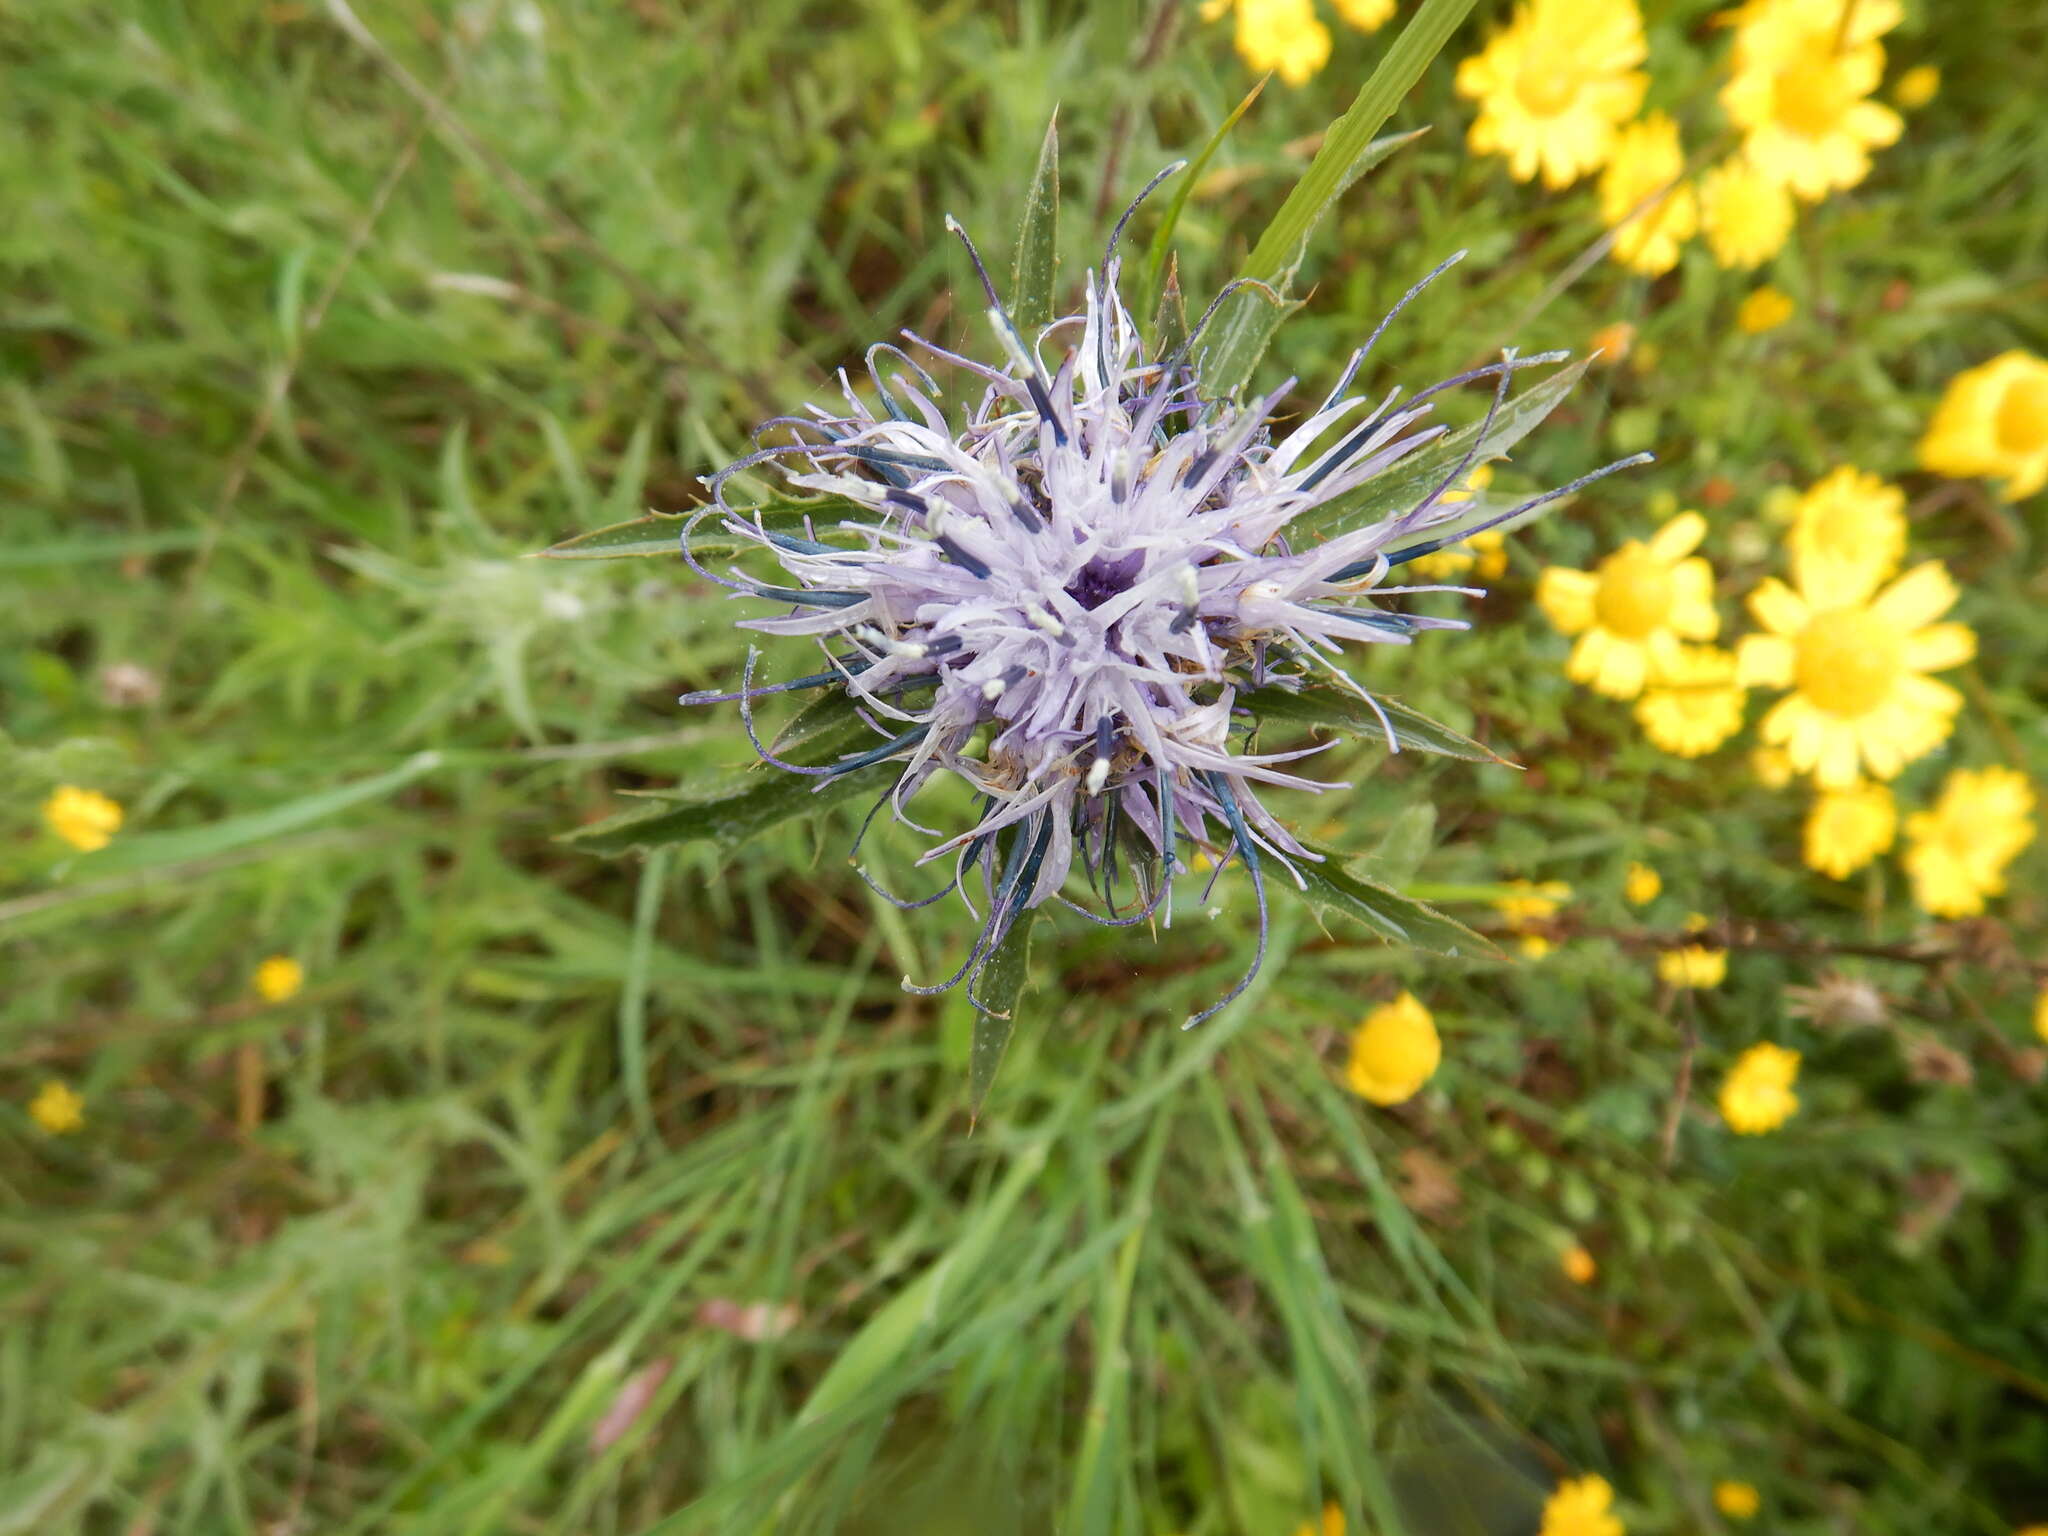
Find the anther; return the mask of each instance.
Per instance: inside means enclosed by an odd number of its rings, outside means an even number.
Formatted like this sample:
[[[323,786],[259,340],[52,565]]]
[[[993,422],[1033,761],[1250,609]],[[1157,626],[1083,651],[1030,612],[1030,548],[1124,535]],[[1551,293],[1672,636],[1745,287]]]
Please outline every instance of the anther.
[[[944,532],[934,536],[934,542],[950,557],[952,561],[978,578],[986,579],[990,574],[990,567],[967,552],[960,544]]]

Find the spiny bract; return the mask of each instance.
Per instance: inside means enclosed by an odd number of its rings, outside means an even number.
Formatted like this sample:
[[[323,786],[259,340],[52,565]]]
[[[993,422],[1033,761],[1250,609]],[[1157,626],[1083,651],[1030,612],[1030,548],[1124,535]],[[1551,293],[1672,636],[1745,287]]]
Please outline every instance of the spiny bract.
[[[1259,802],[1253,787],[1332,788],[1288,769],[1319,746],[1267,753],[1232,748],[1254,726],[1239,693],[1328,677],[1372,708],[1398,751],[1386,713],[1337,663],[1347,644],[1407,644],[1422,630],[1466,628],[1464,620],[1394,612],[1380,600],[1442,587],[1384,585],[1399,565],[1566,494],[1570,485],[1474,521],[1456,488],[1498,445],[1488,434],[1516,371],[1567,355],[1505,356],[1399,400],[1346,394],[1387,323],[1457,256],[1412,288],[1351,359],[1334,389],[1291,429],[1278,426],[1293,380],[1246,406],[1201,395],[1196,346],[1235,282],[1172,349],[1148,348],[1117,290],[1124,213],[1081,310],[1023,340],[963,230],[1008,365],[993,368],[904,331],[911,345],[979,390],[971,410],[952,407],[934,374],[902,348],[882,342],[867,353],[872,403],[839,374],[847,410],[771,419],[790,441],[762,447],[709,480],[715,498],[685,526],[683,550],[701,576],[789,611],[741,627],[818,642],[826,669],[791,681],[756,687],[753,650],[739,691],[686,694],[684,704],[738,700],[757,752],[776,767],[826,780],[888,762],[901,765],[881,800],[906,824],[909,801],[944,768],[977,791],[980,818],[930,845],[919,862],[952,861],[952,880],[918,907],[958,890],[983,926],[961,969],[929,993],[975,978],[1024,912],[1052,899],[1118,927],[1170,915],[1172,880],[1190,847],[1242,861],[1257,892],[1261,943],[1250,974],[1192,1025],[1241,992],[1264,954],[1266,857],[1301,882],[1293,861],[1316,858]],[[1448,430],[1423,424],[1436,394],[1484,379],[1494,386],[1486,424],[1393,515],[1325,536],[1307,529],[1367,500],[1378,478]],[[759,739],[748,707],[763,694],[834,689],[881,740],[825,764],[789,761]],[[725,492],[734,474],[765,464],[819,501],[797,522],[731,506]],[[772,581],[706,571],[692,552],[692,532],[707,518],[781,569]],[[1061,895],[1078,854],[1108,911],[1096,914]],[[1131,896],[1118,898],[1120,852]]]

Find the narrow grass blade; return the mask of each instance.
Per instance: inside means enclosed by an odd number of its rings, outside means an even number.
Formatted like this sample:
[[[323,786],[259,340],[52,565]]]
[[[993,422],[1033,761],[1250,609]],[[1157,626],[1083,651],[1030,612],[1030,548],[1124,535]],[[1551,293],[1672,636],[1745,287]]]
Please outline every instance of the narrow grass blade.
[[[262,810],[193,827],[118,838],[107,847],[79,858],[74,867],[80,875],[98,876],[164,866],[214,856],[279,837],[325,819],[364,802],[379,799],[441,766],[442,756],[437,751],[418,753],[395,769]]]
[[[1124,1207],[1139,1214],[1139,1222],[1122,1241],[1114,1268],[1103,1270],[1093,1318],[1094,1376],[1063,1529],[1075,1536],[1112,1536],[1117,1528],[1117,1493],[1128,1475],[1132,1451],[1130,1384],[1132,1365],[1128,1338],[1133,1294],[1148,1233],[1153,1191],[1174,1116],[1169,1110],[1154,1118],[1134,1176],[1119,1194]],[[1097,1171],[1107,1176],[1098,1159]]]
[[[1287,299],[1306,252],[1306,239],[1272,276],[1258,279],[1266,287],[1244,291],[1227,299],[1204,337],[1198,360],[1204,395],[1218,398],[1237,393],[1248,381],[1276,330],[1299,304]],[[1348,190],[1351,184],[1394,152],[1428,131],[1419,129],[1373,141],[1356,160],[1331,200]]]
[[[845,1346],[811,1392],[796,1420],[799,1426],[822,1420],[854,1403],[878,1379],[890,1372],[919,1339],[928,1336],[938,1325],[948,1288],[962,1289],[980,1272],[1009,1221],[1010,1215],[1042,1171],[1045,1160],[1044,1145],[1032,1145],[1021,1152],[1002,1181],[974,1213],[971,1220],[949,1248],[875,1314]]]
[[[634,928],[621,995],[618,1022],[621,1071],[636,1127],[643,1137],[653,1138],[654,1127],[647,1067],[646,1010],[654,928],[659,916],[672,851],[664,846],[653,851],[642,870],[635,905]]]
[[[1298,265],[1314,228],[1369,161],[1376,148],[1375,136],[1472,8],[1473,0],[1424,0],[1361,89],[1351,108],[1329,129],[1321,149],[1262,234],[1243,269],[1245,275],[1274,285],[1285,283]],[[1212,396],[1234,394],[1247,382],[1271,331],[1260,334],[1257,304],[1248,294],[1230,302],[1201,361],[1204,392]],[[1395,140],[1380,155],[1399,145]]]
[[[1430,799],[1418,798],[1395,815],[1369,858],[1370,865],[1387,880],[1404,886],[1412,879],[1434,844],[1436,827],[1436,807]]]
[[[146,533],[120,534],[0,548],[0,570],[88,563],[103,560],[117,561],[150,554],[195,548],[204,541],[203,531],[195,529],[177,529]]]
[[[1200,178],[1230,132],[1261,94],[1270,79],[1270,75],[1260,78],[1218,126],[1178,180],[1178,184],[1148,249],[1146,269],[1146,293],[1162,293],[1161,276],[1167,262],[1171,238],[1186,204]],[[1170,355],[1172,347],[1161,341],[1156,348],[1158,355]]]

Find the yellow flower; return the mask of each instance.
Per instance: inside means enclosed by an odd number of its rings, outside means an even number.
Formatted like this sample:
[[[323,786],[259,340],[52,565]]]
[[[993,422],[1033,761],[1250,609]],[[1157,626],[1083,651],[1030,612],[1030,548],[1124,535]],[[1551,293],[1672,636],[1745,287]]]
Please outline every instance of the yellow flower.
[[[1345,1536],[1347,1521],[1341,1509],[1334,1501],[1325,1504],[1320,1523],[1305,1520],[1296,1527],[1295,1536]]]
[[[1736,316],[1738,328],[1746,334],[1761,334],[1776,328],[1789,320],[1795,311],[1794,301],[1780,289],[1766,285],[1753,290],[1738,305]]]
[[[1781,789],[1787,787],[1796,775],[1790,759],[1783,749],[1770,746],[1759,746],[1753,750],[1750,756],[1751,769],[1761,784],[1768,789]]]
[[[1827,474],[1801,496],[1785,541],[1796,562],[1828,561],[1852,567],[1867,567],[1872,585],[1894,573],[1905,551],[1907,536],[1903,491],[1874,475],[1843,465]]]
[[[1474,565],[1476,557],[1470,552],[1456,547],[1452,547],[1417,558],[1410,563],[1409,569],[1416,578],[1426,582],[1444,582],[1453,581]]]
[[[89,852],[105,847],[122,824],[125,814],[118,803],[101,793],[68,785],[58,787],[42,807],[43,818],[54,833],[75,848]]]
[[[1357,1029],[1352,1041],[1346,1080],[1352,1090],[1376,1105],[1394,1105],[1413,1097],[1437,1070],[1441,1060],[1441,1042],[1430,1011],[1405,989],[1395,1000],[1371,1010]]]
[[[1481,103],[1468,140],[1474,153],[1505,155],[1514,180],[1529,181],[1541,171],[1545,187],[1556,190],[1602,167],[1612,151],[1618,125],[1635,116],[1649,83],[1640,67],[1648,53],[1635,0],[1521,0],[1508,26],[1493,32],[1481,52],[1462,61],[1455,77],[1458,94]]]
[[[1900,107],[1909,110],[1916,110],[1929,104],[1938,94],[1941,78],[1939,69],[1932,65],[1920,65],[1905,71],[1897,80],[1893,89],[1893,98]]]
[[[1564,1273],[1573,1283],[1583,1286],[1591,1284],[1597,1276],[1598,1266],[1593,1256],[1584,1246],[1574,1244],[1561,1255],[1560,1264]]]
[[[1475,494],[1491,486],[1495,473],[1492,463],[1484,463],[1471,470],[1465,477],[1461,486],[1446,493],[1442,499],[1447,503],[1461,503],[1470,501]]]
[[[1909,847],[1902,860],[1913,883],[1915,902],[1924,910],[1939,917],[1970,916],[1984,911],[1986,898],[2003,893],[2005,868],[2034,838],[2035,795],[2025,775],[2001,766],[1978,770],[1958,769],[1949,773],[1933,809],[1907,817],[1905,829]]]
[[[1551,940],[1543,935],[1531,933],[1523,935],[1518,940],[1518,949],[1524,958],[1533,961],[1541,960],[1549,955],[1555,947]]]
[[[1661,893],[1662,887],[1661,877],[1655,869],[1641,862],[1632,862],[1626,874],[1624,885],[1624,897],[1629,904],[1637,906],[1647,905]]]
[[[1626,359],[1633,347],[1636,337],[1636,327],[1629,322],[1619,320],[1610,323],[1594,333],[1589,340],[1589,348],[1603,366],[1615,365]]]
[[[1746,270],[1759,266],[1782,249],[1794,222],[1794,203],[1782,184],[1740,158],[1719,165],[1702,178],[1699,191],[1700,227],[1716,263],[1725,269]]]
[[[1243,60],[1253,71],[1273,71],[1288,85],[1301,85],[1321,70],[1327,62],[1333,46],[1330,32],[1316,17],[1312,0],[1236,0],[1235,47]]]
[[[1828,0],[1751,0],[1734,13],[1737,29],[1730,79],[1719,97],[1732,122],[1745,134],[1742,155],[1759,170],[1809,202],[1858,183],[1869,173],[1869,150],[1896,142],[1903,127],[1896,111],[1869,99],[1884,74],[1884,48],[1876,39],[1898,23],[1902,11],[1894,0]]]
[[[1713,1490],[1713,1500],[1717,1511],[1732,1519],[1748,1520],[1756,1514],[1760,1507],[1760,1497],[1754,1486],[1745,1482],[1729,1480],[1718,1481]]]
[[[1725,979],[1727,966],[1727,951],[1695,944],[1662,952],[1658,957],[1656,970],[1661,980],[1677,989],[1706,989],[1720,986]]]
[[[1416,576],[1430,582],[1453,581],[1469,570],[1479,580],[1489,582],[1498,580],[1506,571],[1507,561],[1505,534],[1498,528],[1475,533],[1464,547],[1455,546],[1414,560],[1409,568]]]
[[[1508,560],[1505,531],[1496,528],[1475,533],[1468,542],[1476,557],[1475,573],[1479,579],[1490,582],[1498,580],[1506,572]]]
[[[1495,898],[1492,904],[1503,916],[1512,928],[1554,916],[1573,894],[1570,886],[1562,882],[1551,881],[1538,884],[1523,880],[1509,881],[1507,887],[1511,894]]]
[[[1751,595],[1748,606],[1769,634],[1745,636],[1738,654],[1738,675],[1746,685],[1791,689],[1760,722],[1764,742],[1784,746],[1795,771],[1812,772],[1823,789],[1848,788],[1863,771],[1886,781],[1948,737],[1962,701],[1957,691],[1925,674],[1962,664],[1975,654],[1975,635],[1965,624],[1934,622],[1955,602],[1956,588],[1939,562],[1925,562],[1878,592],[1873,569],[1807,559],[1793,563],[1799,591],[1769,577]]]
[[[1635,698],[1654,672],[1667,671],[1679,664],[1680,639],[1711,640],[1718,632],[1718,617],[1712,605],[1712,572],[1705,559],[1691,556],[1706,533],[1705,519],[1690,510],[1667,522],[1648,543],[1630,540],[1589,573],[1555,566],[1542,572],[1535,595],[1539,606],[1562,633],[1580,636],[1566,665],[1566,676],[1612,698]]]
[[[1921,465],[1936,473],[1958,477],[1986,476],[2004,480],[2003,498],[2010,502],[2035,494],[2048,482],[2048,359],[2014,349],[1951,379],[1918,450]]]
[[[1892,793],[1884,784],[1860,783],[1845,789],[1821,791],[1806,818],[1803,839],[1804,860],[1809,867],[1837,879],[1845,878],[1890,848],[1896,835],[1896,809]]]
[[[1618,132],[1599,184],[1600,213],[1604,224],[1616,231],[1611,253],[1626,268],[1653,277],[1676,266],[1680,246],[1698,228],[1698,202],[1692,186],[1680,180],[1685,165],[1676,124],[1663,112],[1654,112]]]
[[[1624,1536],[1624,1524],[1611,1511],[1613,1492],[1611,1485],[1601,1476],[1590,1474],[1562,1482],[1544,1504],[1539,1536]]]
[[[1799,1100],[1793,1089],[1800,1068],[1801,1054],[1767,1042],[1754,1045],[1741,1054],[1723,1082],[1718,1101],[1722,1117],[1737,1134],[1764,1134],[1779,1127],[1798,1110]]]
[[[2034,1031],[2044,1043],[2048,1043],[2048,988],[2044,988],[2037,998],[2033,1018]]]
[[[275,955],[266,959],[257,967],[252,979],[255,990],[266,1002],[281,1003],[296,995],[303,985],[304,973],[302,965],[289,956]]]
[[[1487,529],[1456,545],[1416,559],[1409,568],[1414,575],[1430,582],[1453,580],[1470,569],[1481,581],[1494,581],[1505,573],[1507,566],[1506,535],[1502,529]],[[1491,484],[1495,471],[1490,463],[1476,468],[1467,475],[1461,488],[1446,493],[1443,499],[1447,504],[1468,502]]]
[[[84,1123],[84,1099],[65,1083],[53,1079],[44,1083],[28,1107],[28,1114],[44,1132],[51,1135],[65,1134],[78,1130]]]
[[[1797,516],[1803,497],[1802,493],[1787,485],[1775,485],[1765,492],[1759,503],[1760,509],[1765,518],[1772,522],[1789,527]],[[1759,289],[1758,294],[1770,291]]]
[[[1673,660],[1656,669],[1635,707],[1636,718],[1651,742],[1662,750],[1686,758],[1699,757],[1716,749],[1742,727],[1746,694],[1736,679],[1736,655],[1712,646],[1682,646]]]
[[[1349,26],[1369,33],[1377,30],[1392,17],[1396,9],[1395,0],[1334,0],[1335,7],[1341,19]]]

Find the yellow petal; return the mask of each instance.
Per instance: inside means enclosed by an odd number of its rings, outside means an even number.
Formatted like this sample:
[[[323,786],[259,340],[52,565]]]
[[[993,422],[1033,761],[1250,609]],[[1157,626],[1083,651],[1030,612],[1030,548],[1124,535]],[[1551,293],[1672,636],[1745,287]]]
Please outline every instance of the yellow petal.
[[[1812,610],[1820,611],[1866,604],[1885,573],[1882,567],[1872,562],[1847,562],[1823,556],[1810,550],[1793,556],[1794,575],[1803,598]]]
[[[1965,663],[1975,656],[1977,648],[1976,635],[1966,624],[1951,622],[1932,625],[1909,636],[1905,644],[1904,658],[1906,665],[1920,672],[1939,671]]]
[[[1767,578],[1750,594],[1748,605],[1760,624],[1775,635],[1791,638],[1802,632],[1810,621],[1811,611],[1805,601],[1777,578]]]
[[[1882,592],[1871,605],[1872,612],[1885,621],[1908,630],[1919,630],[1931,624],[1952,606],[1958,591],[1940,561],[1927,561],[1901,576]]]
[[[1831,790],[1852,788],[1859,780],[1860,744],[1856,728],[1843,722],[1830,721],[1823,727],[1819,754],[1813,765],[1814,777],[1821,788]]]
[[[1743,687],[1791,687],[1796,676],[1796,649],[1791,641],[1778,635],[1748,635],[1741,640],[1737,653],[1736,681]]]
[[[1642,644],[1615,636],[1604,630],[1595,629],[1582,636],[1568,665],[1567,674],[1575,681],[1583,682],[1601,694],[1618,699],[1632,699],[1640,694],[1650,670],[1650,655]]]
[[[1718,614],[1712,604],[1713,574],[1707,560],[1695,557],[1682,560],[1672,571],[1672,602],[1668,618],[1669,627],[1679,635],[1694,640],[1714,639],[1719,627]]]
[[[1596,620],[1595,601],[1599,580],[1589,572],[1559,567],[1550,567],[1541,572],[1536,591],[1536,602],[1557,629],[1568,635],[1578,634],[1591,628]]]
[[[1695,511],[1687,511],[1680,514],[1665,524],[1649,542],[1648,547],[1651,553],[1659,559],[1668,563],[1674,563],[1691,554],[1703,540],[1707,530],[1706,519]]]

